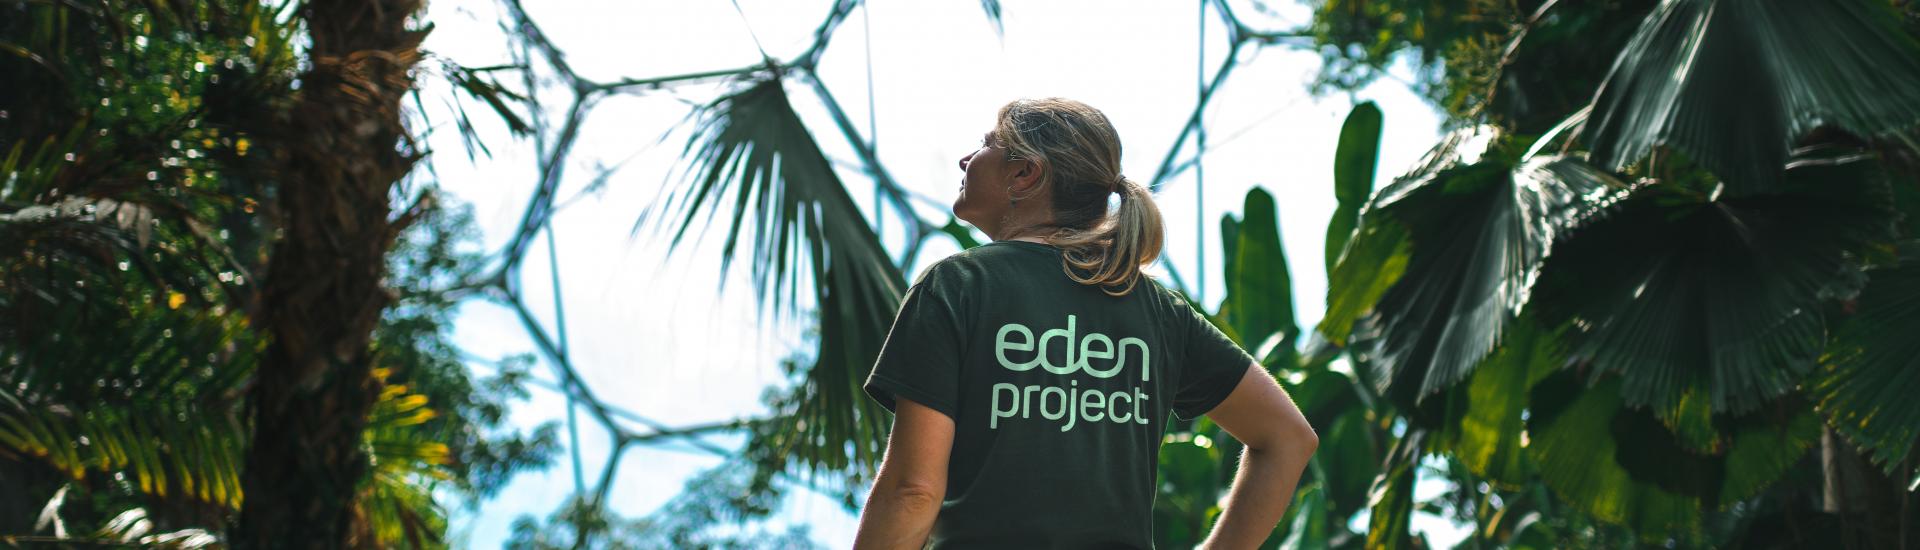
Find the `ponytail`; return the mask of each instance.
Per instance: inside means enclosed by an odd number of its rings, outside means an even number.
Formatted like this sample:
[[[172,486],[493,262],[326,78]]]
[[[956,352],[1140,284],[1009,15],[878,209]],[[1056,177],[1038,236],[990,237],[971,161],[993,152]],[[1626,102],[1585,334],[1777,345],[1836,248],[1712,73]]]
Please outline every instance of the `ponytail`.
[[[1142,275],[1140,268],[1155,261],[1161,252],[1164,229],[1160,212],[1146,186],[1122,177],[1118,185],[1119,203],[1117,211],[1093,231],[1061,230],[1047,240],[1063,250],[1063,269],[1072,280],[1084,284],[1101,286],[1103,292],[1113,296],[1124,296],[1132,290]]]

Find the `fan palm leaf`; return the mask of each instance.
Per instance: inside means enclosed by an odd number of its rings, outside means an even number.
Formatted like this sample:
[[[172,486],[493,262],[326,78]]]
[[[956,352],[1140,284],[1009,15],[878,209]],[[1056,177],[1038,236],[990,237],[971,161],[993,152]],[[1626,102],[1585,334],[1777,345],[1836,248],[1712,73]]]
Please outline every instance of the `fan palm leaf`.
[[[1543,323],[1566,326],[1571,354],[1594,365],[1596,373],[1619,373],[1627,404],[1651,407],[1669,422],[1681,417],[1682,397],[1690,390],[1703,391],[1714,412],[1742,412],[1791,390],[1814,365],[1826,335],[1820,309],[1823,296],[1846,283],[1842,275],[1850,254],[1861,254],[1891,238],[1893,214],[1888,207],[1887,188],[1876,159],[1842,149],[1828,148],[1804,151],[1787,175],[1794,193],[1738,197],[1700,194],[1674,184],[1648,185],[1561,243],[1543,268],[1534,292]]]
[[[1377,198],[1366,224],[1402,224],[1411,241],[1403,275],[1371,305],[1372,314],[1364,320],[1365,350],[1383,371],[1375,387],[1404,401],[1417,402],[1462,380],[1500,342],[1506,326],[1529,300],[1529,290],[1541,264],[1554,242],[1579,220],[1621,192],[1626,186],[1607,174],[1572,158],[1546,157],[1531,160],[1516,169],[1496,160],[1440,170],[1427,177],[1395,185]],[[1354,255],[1354,261],[1377,259]]]
[[[1616,171],[1649,158],[1661,146],[1680,151],[1723,180],[1736,193],[1772,191],[1782,185],[1782,170],[1794,145],[1819,126],[1834,126],[1865,138],[1899,137],[1920,123],[1920,45],[1901,29],[1886,3],[1866,0],[1667,0],[1650,15],[1622,52],[1594,100],[1583,138],[1591,147],[1591,161]]]
[[[1338,258],[1329,272],[1329,287],[1326,311],[1317,329],[1331,343],[1338,346],[1349,346],[1356,323],[1371,312],[1381,296],[1404,275],[1412,246],[1405,224],[1393,222],[1390,216],[1376,213],[1374,203],[1388,201],[1417,187],[1419,183],[1445,169],[1477,160],[1488,140],[1497,133],[1492,127],[1470,127],[1451,132],[1417,162],[1414,168],[1374,194],[1373,198],[1360,210],[1360,218],[1345,238]],[[1337,237],[1330,233],[1329,241]]]
[[[1899,264],[1868,272],[1869,281],[1853,303],[1857,309],[1839,325],[1806,389],[1835,428],[1871,454],[1874,459],[1891,472],[1909,461],[1920,435],[1920,392],[1920,339],[1914,336],[1920,333],[1920,241],[1909,241],[1901,247]]]

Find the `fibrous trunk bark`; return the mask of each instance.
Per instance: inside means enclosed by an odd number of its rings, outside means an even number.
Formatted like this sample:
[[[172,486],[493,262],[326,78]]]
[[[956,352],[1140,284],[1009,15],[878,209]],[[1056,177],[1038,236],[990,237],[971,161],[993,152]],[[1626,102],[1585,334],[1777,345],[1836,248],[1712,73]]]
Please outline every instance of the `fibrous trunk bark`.
[[[308,70],[300,76],[300,94],[285,125],[274,131],[270,150],[278,167],[277,227],[283,232],[272,246],[256,311],[255,327],[271,338],[249,395],[253,432],[243,472],[244,503],[229,542],[239,548],[345,548],[371,545],[370,535],[355,510],[355,496],[370,467],[361,443],[368,413],[380,390],[372,376],[371,334],[391,297],[383,285],[386,254],[407,219],[390,219],[392,191],[418,159],[401,121],[400,102],[412,86],[411,68],[418,62],[425,30],[409,30],[407,19],[421,7],[422,0],[309,0],[300,11],[311,37]]]

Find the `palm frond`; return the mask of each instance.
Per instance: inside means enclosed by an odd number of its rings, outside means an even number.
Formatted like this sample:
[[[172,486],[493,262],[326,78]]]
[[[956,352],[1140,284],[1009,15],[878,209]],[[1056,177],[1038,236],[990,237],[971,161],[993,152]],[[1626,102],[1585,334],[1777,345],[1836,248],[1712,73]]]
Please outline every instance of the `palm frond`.
[[[240,384],[256,350],[241,314],[226,305],[244,281],[243,272],[222,244],[187,211],[192,203],[138,190],[98,197],[64,196],[59,181],[87,167],[84,158],[75,164],[32,169],[0,204],[0,330],[0,400],[0,454],[11,460],[39,462],[78,480],[112,475],[165,507],[168,516],[197,522],[241,502],[237,461],[230,457],[245,446],[236,414]],[[144,544],[186,544],[203,539],[191,531],[136,537]],[[17,155],[5,163],[21,167]]]
[[[1501,162],[1489,161],[1440,171],[1428,177],[1401,186],[1395,195],[1378,198],[1366,224],[1400,223],[1412,237],[1405,272],[1372,306],[1373,313],[1362,322],[1366,349],[1384,372],[1374,383],[1381,392],[1417,403],[1461,380],[1500,342],[1507,324],[1529,300],[1529,290],[1542,262],[1557,239],[1579,220],[1624,190],[1625,185],[1607,174],[1573,159],[1547,157],[1530,160],[1516,170]]]
[[[223,547],[218,537],[203,529],[191,528],[162,533],[151,533],[156,526],[149,520],[146,509],[136,507],[124,511],[109,519],[89,536],[74,536],[66,529],[64,520],[57,514],[72,486],[68,485],[58,490],[45,507],[36,525],[36,533],[50,530],[49,535],[0,535],[0,543],[18,547],[23,543],[32,543],[37,546],[54,545],[61,547],[109,547],[134,546],[167,550],[192,550]]]
[[[1003,13],[1000,0],[980,0],[983,9],[990,23],[993,25],[996,35],[1004,35]]]
[[[1826,328],[1819,312],[1822,294],[1846,282],[1842,275],[1850,254],[1860,254],[1892,237],[1892,214],[1887,205],[1887,186],[1874,159],[1841,149],[1805,151],[1788,174],[1794,193],[1740,197],[1700,195],[1669,184],[1645,186],[1604,217],[1581,228],[1557,247],[1542,269],[1534,292],[1542,321],[1551,325],[1570,324],[1567,335],[1573,356],[1592,362],[1596,373],[1619,372],[1628,405],[1653,407],[1664,420],[1675,420],[1688,390],[1704,390],[1714,412],[1742,412],[1791,390],[1812,367],[1820,352]]]
[[[1358,220],[1329,274],[1329,287],[1326,312],[1317,330],[1335,346],[1348,346],[1356,323],[1370,313],[1382,295],[1404,274],[1411,250],[1407,226],[1386,215],[1376,213],[1376,204],[1393,201],[1417,188],[1425,181],[1443,170],[1477,161],[1498,131],[1491,127],[1477,126],[1452,131],[1418,160],[1412,169],[1375,193],[1369,203],[1360,211]]]
[[[372,467],[363,493],[356,503],[377,540],[387,547],[434,548],[446,546],[440,535],[446,530],[445,512],[433,498],[434,482],[452,477],[445,467],[449,461],[449,447],[421,429],[421,425],[438,414],[428,406],[426,396],[414,393],[405,385],[386,385],[370,411],[364,435]],[[383,384],[392,372],[376,367],[372,376]]]
[[[1911,476],[1898,471],[1912,455],[1916,442],[1920,442],[1920,399],[1920,355],[1920,327],[1920,241],[1909,241],[1902,246],[1900,264],[1868,272],[1869,280],[1853,303],[1857,309],[1838,326],[1819,365],[1807,383],[1807,390],[1834,427],[1864,449],[1888,472],[1904,478]]]
[[[686,150],[688,181],[642,216],[665,215],[675,231],[670,246],[677,247],[697,218],[723,216],[728,225],[720,259],[723,272],[737,259],[748,259],[761,304],[791,308],[798,297],[798,280],[811,280],[819,322],[818,350],[799,384],[775,403],[774,419],[751,445],[776,461],[790,457],[809,467],[868,474],[877,465],[890,424],[885,409],[867,399],[860,388],[897,310],[905,282],[816,143],[793,110],[779,77],[752,82],[702,109]],[[742,240],[752,241],[750,253],[741,247]]]
[[[1778,189],[1791,148],[1817,127],[1832,126],[1871,140],[1905,132],[1920,124],[1920,45],[1901,29],[1886,3],[1861,0],[1786,1],[1679,0],[1662,2],[1620,54],[1595,99],[1585,133],[1595,164],[1616,171],[1645,160],[1661,146],[1678,150],[1713,172],[1736,194]]]
[[[0,391],[0,448],[45,462],[80,481],[90,473],[124,472],[140,491],[166,499],[171,495],[229,507],[238,507],[242,495],[239,487],[236,454],[244,447],[238,425],[229,419],[207,415],[188,407],[140,411],[136,415],[115,407],[95,406],[83,411],[63,406],[31,407],[15,396]]]

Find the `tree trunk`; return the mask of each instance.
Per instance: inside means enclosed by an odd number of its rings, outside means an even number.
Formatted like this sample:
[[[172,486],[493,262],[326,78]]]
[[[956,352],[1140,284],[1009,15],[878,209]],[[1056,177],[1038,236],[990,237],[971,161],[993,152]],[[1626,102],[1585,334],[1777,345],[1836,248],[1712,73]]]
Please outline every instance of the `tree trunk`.
[[[410,216],[390,221],[390,193],[418,159],[401,123],[400,101],[413,85],[409,70],[420,60],[418,46],[427,32],[407,30],[407,18],[421,7],[421,0],[311,0],[300,12],[311,34],[310,67],[300,78],[301,91],[285,126],[273,132],[271,150],[278,168],[277,226],[284,232],[274,244],[263,279],[255,326],[271,338],[248,397],[254,428],[243,474],[244,504],[229,541],[238,548],[336,548],[369,546],[373,542],[353,503],[370,466],[361,444],[368,413],[380,390],[372,377],[371,334],[391,297],[383,285],[386,253]]]
[[[1822,510],[1840,517],[1843,539],[1836,546],[1848,548],[1907,548],[1903,531],[1908,513],[1903,502],[1905,491],[1899,480],[1888,477],[1842,437],[1829,428],[1822,436],[1821,456],[1825,480],[1822,502]]]

